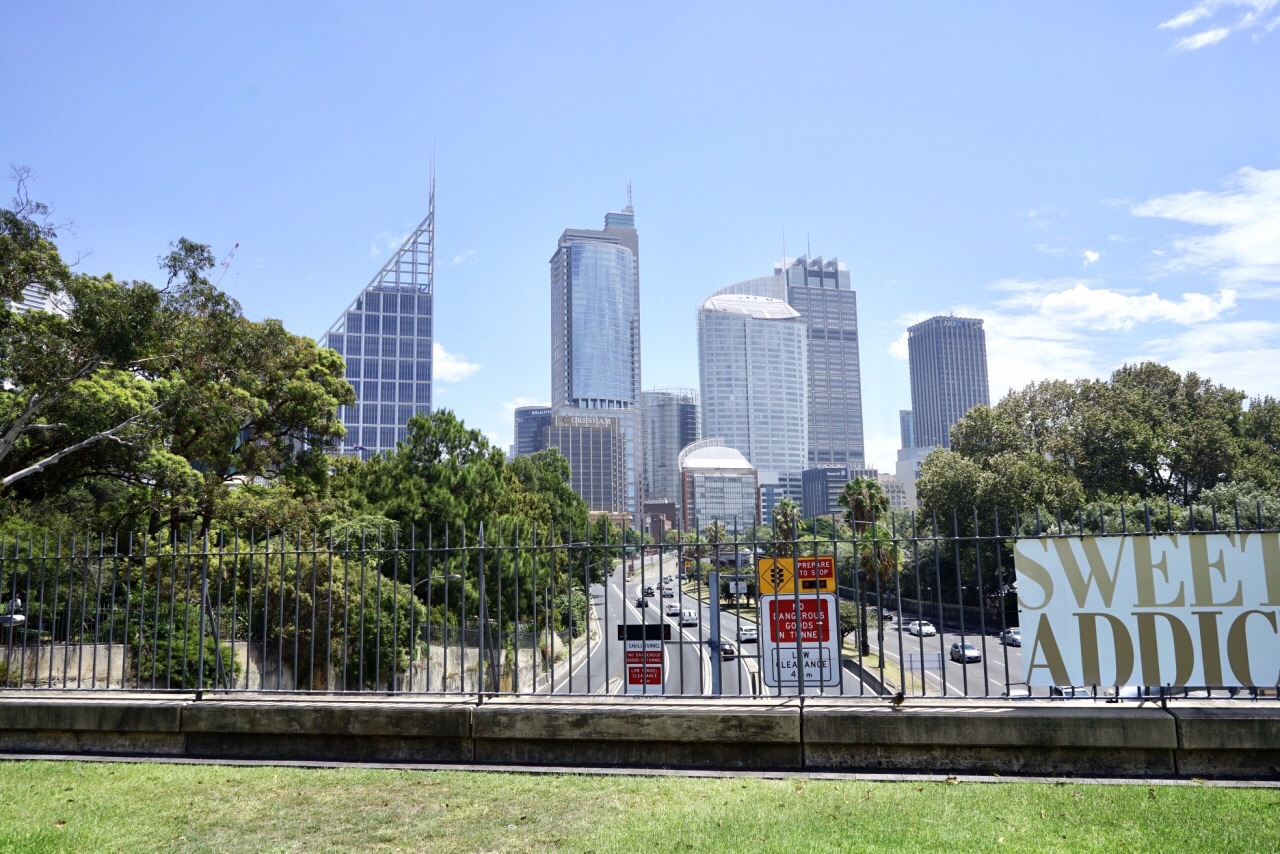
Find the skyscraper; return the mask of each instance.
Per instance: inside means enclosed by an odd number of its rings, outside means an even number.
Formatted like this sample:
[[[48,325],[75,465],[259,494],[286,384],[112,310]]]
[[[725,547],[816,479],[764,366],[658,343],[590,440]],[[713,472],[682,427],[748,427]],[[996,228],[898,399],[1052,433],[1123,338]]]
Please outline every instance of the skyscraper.
[[[724,289],[703,301],[698,310],[698,345],[704,437],[722,437],[726,445],[742,452],[758,471],[766,518],[782,494],[801,500],[801,474],[808,458],[808,357],[806,327],[800,313],[780,299],[754,294],[768,292],[765,284],[781,290],[781,276],[771,283],[754,280]]]
[[[950,428],[974,405],[989,405],[988,376],[984,329],[982,319],[938,316],[909,327],[908,340],[914,444],[920,448],[950,447]]]
[[[321,338],[320,345],[336,350],[346,360],[346,375],[356,391],[356,403],[340,408],[339,416],[348,432],[340,453],[358,453],[366,459],[374,453],[392,450],[407,436],[407,421],[415,414],[432,411],[432,367],[434,267],[434,177],[426,217]]]
[[[642,509],[640,421],[640,337],[638,237],[630,204],[621,212],[607,213],[603,230],[566,229],[550,261],[551,289],[552,408],[562,452],[580,446],[598,448],[599,442],[576,443],[564,431],[580,426],[597,432],[606,423],[618,431],[617,446],[621,454],[621,482],[616,489],[590,489],[591,499],[579,489],[581,477],[596,480],[609,472],[590,473],[581,469],[604,458],[596,454],[578,461],[566,453],[574,470],[574,488],[589,501],[590,510],[629,514],[635,520]],[[608,495],[608,507],[599,503]]]
[[[535,453],[548,448],[548,431],[552,423],[552,415],[551,408],[547,406],[527,406],[514,409],[514,440],[513,456],[523,456]]]
[[[690,389],[666,389],[642,392],[643,480],[646,501],[672,502],[679,508],[681,485],[678,459],[682,449],[700,438],[700,409],[697,391]]]
[[[808,439],[808,468],[837,463],[859,469],[864,463],[864,445],[861,396],[857,303],[847,268],[835,258],[827,260],[805,256],[775,265],[775,275],[785,278],[787,302],[799,312],[807,327],[809,394]]]

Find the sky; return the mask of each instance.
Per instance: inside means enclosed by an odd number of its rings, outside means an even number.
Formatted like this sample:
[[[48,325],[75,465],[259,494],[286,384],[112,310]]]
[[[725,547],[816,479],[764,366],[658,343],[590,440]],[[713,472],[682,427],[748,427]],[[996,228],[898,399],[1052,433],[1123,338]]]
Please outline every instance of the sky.
[[[508,446],[514,406],[550,401],[549,260],[564,228],[602,228],[604,212],[623,208],[630,185],[641,242],[642,375],[644,388],[698,387],[695,307],[716,289],[770,272],[780,258],[808,253],[845,262],[858,295],[867,462],[892,472],[898,442],[898,410],[911,407],[904,331],[912,322],[941,313],[985,319],[992,401],[1035,380],[1104,377],[1123,364],[1152,359],[1262,397],[1280,390],[1280,0],[1163,0],[1053,4],[748,3],[23,3],[5,9],[6,43],[0,61],[0,164],[30,167],[32,196],[55,207],[62,251],[84,271],[161,282],[156,260],[178,236],[209,244],[219,259],[238,249],[213,275],[252,319],[278,318],[293,332],[319,338],[426,213],[434,157],[437,187],[435,403]]]

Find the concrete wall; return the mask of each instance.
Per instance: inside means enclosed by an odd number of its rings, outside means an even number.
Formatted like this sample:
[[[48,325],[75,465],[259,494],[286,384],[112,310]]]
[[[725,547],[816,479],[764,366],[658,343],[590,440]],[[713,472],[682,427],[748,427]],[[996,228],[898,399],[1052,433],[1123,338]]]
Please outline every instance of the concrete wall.
[[[852,771],[1280,779],[1280,705],[1265,701],[1209,701],[1195,705],[1110,705],[1081,701],[1038,703],[912,702],[896,710],[882,703],[769,698],[735,701],[506,697],[484,700],[435,700],[418,697],[256,698],[246,695],[194,698],[154,695],[53,693],[48,690],[0,693],[0,752],[351,761],[822,771]]]

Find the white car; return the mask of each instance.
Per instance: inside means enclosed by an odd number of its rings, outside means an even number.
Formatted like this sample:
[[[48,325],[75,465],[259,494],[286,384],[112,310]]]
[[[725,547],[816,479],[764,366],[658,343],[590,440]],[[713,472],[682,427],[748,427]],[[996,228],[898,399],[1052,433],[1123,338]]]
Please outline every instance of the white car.
[[[737,636],[739,643],[754,643],[758,642],[758,631],[756,626],[738,626],[737,632]]]
[[[906,625],[905,630],[909,634],[921,637],[931,637],[937,635],[937,631],[933,624],[927,621],[911,621]]]
[[[1002,631],[999,637],[1001,643],[1006,646],[1021,647],[1021,639],[1019,627]]]
[[[665,605],[664,612],[666,616],[673,616],[677,617],[680,616],[681,609],[678,603],[670,602]]]
[[[682,611],[680,618],[680,626],[698,626],[698,616],[695,610],[686,609]]]

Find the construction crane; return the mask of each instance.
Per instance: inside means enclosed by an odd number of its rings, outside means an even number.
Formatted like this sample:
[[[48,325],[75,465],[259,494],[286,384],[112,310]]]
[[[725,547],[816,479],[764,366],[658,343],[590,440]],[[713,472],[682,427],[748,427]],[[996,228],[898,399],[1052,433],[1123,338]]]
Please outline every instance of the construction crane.
[[[218,277],[218,279],[214,284],[215,288],[219,286],[231,263],[238,248],[238,241],[220,263],[221,272]]]

